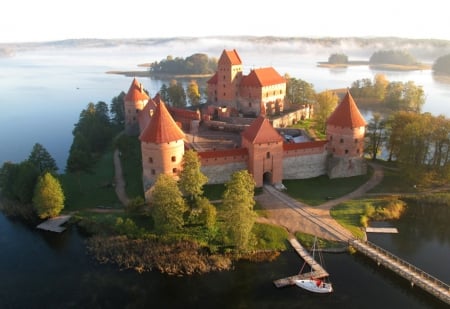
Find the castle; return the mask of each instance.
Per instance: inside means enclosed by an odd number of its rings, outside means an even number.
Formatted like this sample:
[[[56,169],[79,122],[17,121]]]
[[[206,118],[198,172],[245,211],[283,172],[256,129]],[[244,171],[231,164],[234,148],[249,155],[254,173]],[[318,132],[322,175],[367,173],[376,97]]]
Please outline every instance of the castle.
[[[283,112],[286,82],[272,67],[252,70],[248,75],[243,75],[241,59],[235,50],[229,51],[224,50],[218,62],[218,70],[208,82],[208,105],[202,112],[167,107],[158,94],[152,99],[145,93],[141,84],[134,78],[125,98],[125,131],[131,135],[138,134],[141,144],[143,185],[145,193],[152,186],[159,174],[164,173],[177,178],[182,167],[182,158],[186,149],[196,149],[201,162],[201,170],[208,178],[208,183],[226,183],[234,171],[246,169],[253,175],[257,188],[266,183],[281,187],[283,179],[303,179],[326,175],[332,178],[347,177],[366,174],[366,166],[363,154],[366,123],[349,91],[326,122],[326,140],[317,140],[306,138],[295,141],[290,135],[289,139],[273,126],[267,115]],[[240,142],[232,147],[220,149],[216,146],[224,143],[224,139],[213,141],[215,146],[205,149],[195,142],[195,137],[200,138],[199,129],[214,122],[218,117],[224,124],[240,131],[239,138]]]

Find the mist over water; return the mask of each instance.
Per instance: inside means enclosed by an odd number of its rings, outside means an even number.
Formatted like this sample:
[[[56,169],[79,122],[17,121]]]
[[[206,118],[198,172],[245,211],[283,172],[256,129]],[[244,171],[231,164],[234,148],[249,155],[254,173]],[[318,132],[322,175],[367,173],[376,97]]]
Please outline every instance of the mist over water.
[[[272,66],[282,75],[286,74],[312,83],[316,91],[350,87],[355,80],[366,78],[372,79],[378,73],[384,73],[390,81],[413,81],[424,88],[427,100],[422,111],[450,116],[450,85],[434,79],[431,71],[396,72],[392,71],[375,71],[366,66],[353,66],[343,69],[330,69],[317,67],[317,62],[327,60],[331,53],[346,53],[350,60],[367,60],[375,50],[395,48],[395,41],[385,40],[368,43],[364,41],[353,39],[330,39],[330,41],[289,39],[259,38],[224,38],[166,39],[156,39],[128,41],[70,41],[23,48],[15,46],[15,51],[11,57],[0,58],[0,126],[0,142],[3,147],[0,153],[0,163],[7,161],[18,162],[27,158],[34,144],[40,142],[56,160],[61,172],[63,172],[71,143],[73,138],[71,133],[81,111],[91,102],[103,101],[108,103],[122,91],[127,91],[133,77],[105,73],[109,71],[141,71],[146,70],[138,64],[160,61],[168,56],[185,58],[195,53],[204,53],[211,57],[219,58],[223,50],[236,49],[241,58],[244,68],[244,74],[248,74],[251,69]],[[418,60],[431,63],[437,57],[450,51],[450,47],[423,42],[413,44],[407,40],[405,45]],[[144,77],[137,77],[153,97],[164,83],[168,84],[170,80],[156,80]]]

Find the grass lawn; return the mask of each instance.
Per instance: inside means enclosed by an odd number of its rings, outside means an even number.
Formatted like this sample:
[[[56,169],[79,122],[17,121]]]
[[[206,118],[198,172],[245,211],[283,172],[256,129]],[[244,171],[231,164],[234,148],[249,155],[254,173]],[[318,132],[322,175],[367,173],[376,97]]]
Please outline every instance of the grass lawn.
[[[325,202],[330,198],[335,199],[351,192],[367,181],[371,176],[373,171],[369,167],[366,175],[335,179],[330,179],[325,175],[310,179],[288,180],[284,180],[283,183],[287,189],[287,194],[296,199],[311,206],[319,205]]]
[[[395,163],[378,160],[376,162],[384,167],[384,176],[382,182],[374,188],[367,193],[408,193],[417,192],[417,189],[414,188],[414,184],[405,181],[405,177],[400,174],[397,166]]]
[[[68,173],[60,175],[60,179],[64,192],[66,198],[64,211],[70,211],[79,210],[101,206],[106,207],[119,208],[123,207],[118,199],[113,186],[114,171],[113,160],[113,152],[110,150],[103,154],[95,165],[94,165],[92,173]]]
[[[364,232],[363,232],[360,220],[362,215],[364,215],[365,211],[365,207],[366,201],[357,199],[359,200],[351,200],[341,204],[333,208],[330,212],[332,217],[336,220],[343,226],[351,232],[355,237],[360,238],[364,238]]]

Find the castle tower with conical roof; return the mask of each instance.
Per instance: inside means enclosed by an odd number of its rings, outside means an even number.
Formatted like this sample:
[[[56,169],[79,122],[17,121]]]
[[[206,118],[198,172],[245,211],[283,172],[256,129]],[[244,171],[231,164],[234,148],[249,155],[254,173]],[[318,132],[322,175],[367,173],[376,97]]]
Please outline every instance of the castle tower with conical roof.
[[[327,148],[330,155],[328,162],[328,174],[329,178],[347,177],[366,174],[366,165],[363,158],[364,148],[364,142],[366,122],[359,110],[354,100],[349,91],[347,91],[346,95],[328,119],[326,129],[328,144]]]
[[[278,133],[264,116],[259,116],[250,126],[243,131],[241,135],[242,139],[242,147],[248,149],[248,171],[252,174],[256,184],[256,187],[261,187],[266,182],[270,184],[281,184],[283,177],[283,137]]]
[[[164,102],[155,96],[156,109],[151,117],[150,121],[140,135],[143,172],[144,193],[154,184],[159,174],[164,173],[172,176],[177,180],[181,168],[182,160],[184,153],[184,139],[185,135],[173,119],[166,107]]]
[[[125,132],[129,135],[138,135],[140,131],[139,130],[139,125],[138,118],[139,112],[143,110],[144,106],[146,105],[149,98],[140,82],[139,83],[135,77],[124,99],[125,117]]]

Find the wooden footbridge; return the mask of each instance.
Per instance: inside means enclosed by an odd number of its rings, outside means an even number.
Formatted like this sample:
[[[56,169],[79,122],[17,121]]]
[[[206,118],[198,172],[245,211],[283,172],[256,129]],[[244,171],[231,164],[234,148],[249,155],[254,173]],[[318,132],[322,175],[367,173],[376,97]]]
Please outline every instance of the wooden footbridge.
[[[311,272],[296,275],[274,281],[274,285],[278,288],[284,287],[290,285],[295,285],[295,280],[308,279],[312,277],[315,278],[321,278],[326,277],[329,275],[323,267],[318,263],[314,259],[304,247],[302,247],[300,243],[294,238],[290,238],[289,241],[293,247],[300,256],[311,268]]]
[[[362,253],[375,261],[378,265],[382,265],[387,268],[393,271],[410,282],[411,286],[416,285],[446,303],[450,305],[450,286],[420,269],[378,246],[368,241],[363,241],[354,239],[349,241],[349,245],[361,253]]]

